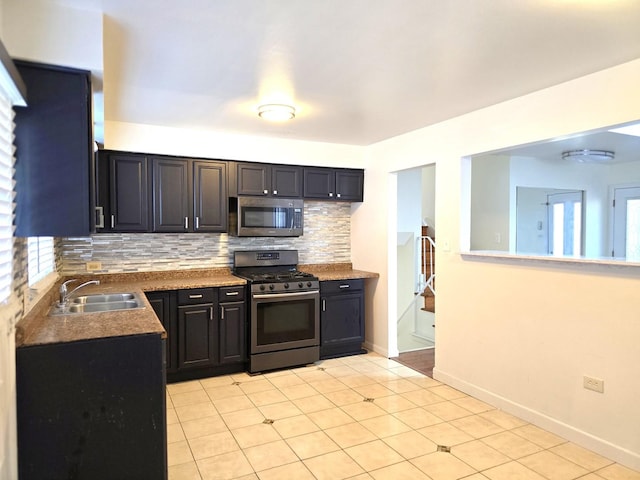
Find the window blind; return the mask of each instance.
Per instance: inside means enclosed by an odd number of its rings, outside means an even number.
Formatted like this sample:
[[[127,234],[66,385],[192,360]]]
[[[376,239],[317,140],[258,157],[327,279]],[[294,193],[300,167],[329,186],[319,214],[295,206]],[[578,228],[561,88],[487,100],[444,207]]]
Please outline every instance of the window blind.
[[[54,248],[53,237],[29,237],[28,242],[28,277],[29,286],[33,286],[37,282],[50,273],[54,271]]]
[[[6,301],[9,297],[11,292],[11,286],[13,254],[12,255],[13,239],[12,215],[13,211],[13,156],[14,150],[13,143],[14,113],[11,104],[4,95],[0,95],[0,302]]]

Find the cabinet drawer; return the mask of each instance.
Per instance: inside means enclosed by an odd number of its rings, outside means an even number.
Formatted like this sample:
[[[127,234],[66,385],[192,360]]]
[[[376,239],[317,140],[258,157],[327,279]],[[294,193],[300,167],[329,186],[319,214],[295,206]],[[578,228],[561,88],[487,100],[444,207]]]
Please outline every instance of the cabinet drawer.
[[[199,289],[194,289],[178,290],[178,305],[188,305],[208,303],[213,303],[215,298],[214,295],[214,288],[197,288]]]
[[[218,298],[219,302],[228,302],[243,301],[245,298],[245,286],[233,286],[231,287],[220,287],[219,289]]]
[[[363,290],[364,286],[364,279],[351,279],[349,280],[324,281],[320,283],[321,290],[321,294],[328,294],[353,291],[359,291]]]

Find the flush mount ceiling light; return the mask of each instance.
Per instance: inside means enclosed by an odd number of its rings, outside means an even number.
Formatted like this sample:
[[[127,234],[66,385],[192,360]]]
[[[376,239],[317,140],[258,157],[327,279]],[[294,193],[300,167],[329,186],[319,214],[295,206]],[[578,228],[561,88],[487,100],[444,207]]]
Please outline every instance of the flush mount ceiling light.
[[[613,151],[584,149],[582,150],[576,150],[566,151],[562,153],[562,158],[575,161],[582,163],[600,163],[609,161],[613,159],[615,155]]]
[[[295,117],[296,110],[293,106],[282,104],[266,104],[258,107],[258,115],[262,118],[266,120],[273,121],[284,121],[292,119]]]

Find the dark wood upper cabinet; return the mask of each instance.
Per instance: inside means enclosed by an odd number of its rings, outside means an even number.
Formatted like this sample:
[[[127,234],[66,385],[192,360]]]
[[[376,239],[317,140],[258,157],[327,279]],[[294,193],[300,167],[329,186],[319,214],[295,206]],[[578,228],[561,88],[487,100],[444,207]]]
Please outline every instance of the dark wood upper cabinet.
[[[100,151],[97,156],[97,194],[96,231],[101,232],[145,232],[149,231],[148,186],[148,159],[145,155],[123,154],[116,152]]]
[[[227,228],[227,219],[228,201],[226,193],[226,164],[222,162],[199,160],[168,158],[154,158],[152,166],[153,174],[153,232],[224,232]]]
[[[188,160],[168,158],[152,158],[152,196],[153,232],[187,232],[192,228],[191,221],[190,204],[189,200],[191,196],[190,164]]]
[[[302,196],[302,168],[297,166],[277,165],[271,165],[272,193],[273,196],[277,196],[291,198],[298,198]]]
[[[363,197],[364,171],[356,169],[338,169],[322,167],[304,167],[304,199],[317,199],[342,201],[363,202]]]
[[[15,107],[15,130],[16,159],[15,168],[16,194],[15,235],[20,237],[33,236],[87,236],[94,230],[93,217],[94,198],[93,189],[93,152],[90,72],[28,62],[14,61],[27,89],[27,107]]]
[[[237,195],[246,196],[275,196],[291,198],[298,198],[302,196],[302,168],[298,166],[263,164],[251,163],[237,163]]]
[[[203,161],[193,161],[193,232],[223,232],[227,230],[228,215],[227,178],[227,162]]]

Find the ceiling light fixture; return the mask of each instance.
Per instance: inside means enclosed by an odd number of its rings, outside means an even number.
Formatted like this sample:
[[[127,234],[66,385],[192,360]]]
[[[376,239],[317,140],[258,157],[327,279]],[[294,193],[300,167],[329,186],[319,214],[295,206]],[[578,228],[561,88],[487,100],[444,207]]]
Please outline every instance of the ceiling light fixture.
[[[566,151],[562,153],[562,158],[564,159],[573,160],[582,163],[597,163],[606,162],[614,159],[615,153],[612,151],[600,150],[585,149],[581,150],[576,150]]]
[[[258,115],[262,118],[266,120],[273,121],[285,121],[295,118],[296,111],[294,107],[289,105],[281,104],[266,104],[258,107]]]

